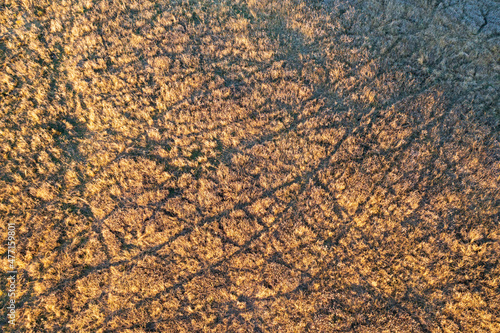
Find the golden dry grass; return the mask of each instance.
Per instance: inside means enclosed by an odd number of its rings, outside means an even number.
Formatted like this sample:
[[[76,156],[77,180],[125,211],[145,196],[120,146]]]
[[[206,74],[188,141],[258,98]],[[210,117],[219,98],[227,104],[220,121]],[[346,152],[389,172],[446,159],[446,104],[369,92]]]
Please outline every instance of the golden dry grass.
[[[498,1],[415,0],[245,1],[4,0],[0,5],[0,230],[2,245],[7,243],[7,222],[17,223],[18,319],[14,327],[7,325],[7,294],[2,286],[0,301],[4,311],[0,321],[3,332],[500,332],[499,200],[500,162],[499,130],[500,12]],[[7,256],[3,245],[1,284],[7,286]]]

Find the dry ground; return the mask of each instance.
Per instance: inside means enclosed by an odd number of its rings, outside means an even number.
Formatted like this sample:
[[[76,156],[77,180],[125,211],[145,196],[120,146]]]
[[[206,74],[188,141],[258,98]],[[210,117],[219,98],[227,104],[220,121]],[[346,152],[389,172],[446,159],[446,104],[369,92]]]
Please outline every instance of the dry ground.
[[[246,1],[4,0],[0,2],[0,238],[2,245],[1,297],[2,332],[500,332],[500,229],[499,225],[500,139],[500,3],[493,0],[420,0]],[[6,326],[7,221],[17,223],[18,317],[15,327]]]

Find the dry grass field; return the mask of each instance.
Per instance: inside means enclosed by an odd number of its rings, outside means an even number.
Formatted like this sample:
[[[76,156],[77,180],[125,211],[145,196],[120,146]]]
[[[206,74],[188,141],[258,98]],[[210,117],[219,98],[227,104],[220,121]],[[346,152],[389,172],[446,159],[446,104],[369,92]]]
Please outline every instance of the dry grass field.
[[[288,0],[1,0],[0,5],[0,231],[1,332],[500,332],[500,3],[496,0],[348,0],[312,1]],[[8,324],[8,223],[16,223],[16,325]]]

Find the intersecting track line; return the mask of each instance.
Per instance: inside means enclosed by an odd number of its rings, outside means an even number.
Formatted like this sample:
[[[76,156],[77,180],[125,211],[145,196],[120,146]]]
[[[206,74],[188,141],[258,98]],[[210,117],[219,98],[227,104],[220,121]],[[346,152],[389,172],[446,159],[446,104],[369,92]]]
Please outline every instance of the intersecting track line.
[[[120,262],[102,264],[94,267],[89,270],[85,273],[73,278],[67,279],[57,285],[65,284],[76,281],[93,272],[97,270],[106,269],[110,267],[122,264],[128,261],[118,261]],[[272,136],[264,139],[252,140],[248,146],[252,146],[257,142],[261,143],[267,141],[271,140],[274,136],[279,135],[284,132],[288,132],[302,123],[306,121],[312,117],[317,115],[319,113],[315,113],[310,116],[305,118],[300,121],[294,120],[288,127]],[[123,157],[127,155],[127,150],[122,151],[115,159],[108,164],[108,166]],[[171,242],[180,236],[191,232],[192,230],[188,229],[184,229],[175,237],[167,242]],[[153,247],[146,251],[143,251],[142,254],[152,252],[156,252],[166,244],[161,245],[163,246],[157,246]],[[399,100],[402,100],[408,96],[404,96],[397,99],[391,103],[387,103],[388,105],[398,103]],[[54,287],[47,292],[43,294],[46,295],[53,291],[58,289]],[[240,203],[232,207],[238,209],[236,208],[242,207]],[[207,219],[207,223],[209,223],[218,217],[215,217],[208,220]],[[230,211],[226,211],[219,215],[223,216]],[[178,105],[182,104],[185,101],[180,101]],[[158,114],[157,117],[161,117],[161,114]],[[132,147],[135,145],[133,144],[128,147]],[[99,171],[104,173],[104,170]],[[282,185],[287,187],[287,184]],[[137,258],[135,256],[132,260]],[[146,129],[143,134],[148,130]],[[109,217],[112,214],[108,214]],[[149,218],[154,218],[153,216]]]
[[[137,308],[150,301],[158,298],[180,288],[182,289],[188,283],[195,278],[201,276],[206,272],[216,268],[247,250],[254,241],[272,229],[272,227],[276,226],[287,211],[292,208],[295,202],[291,200],[281,213],[277,215],[276,222],[273,223],[256,233],[237,250],[228,256],[195,273],[189,275],[181,281],[157,294],[153,297],[144,298],[133,306]],[[298,191],[301,193],[305,190],[309,179],[311,179],[315,172],[323,167],[329,160],[330,156],[327,156],[319,161],[318,166],[314,170],[310,171],[304,176],[297,177],[292,183],[297,183],[302,182],[301,189]],[[107,316],[102,325],[105,326],[112,318],[123,314],[127,310],[117,310]],[[272,197],[279,189],[277,188],[269,192],[265,197]],[[343,137],[336,145],[337,150],[347,136],[347,132]],[[260,225],[266,225],[259,217],[253,216],[260,221]],[[187,228],[186,232],[190,232],[195,228]],[[164,243],[161,247],[165,246],[168,243]],[[243,205],[246,206],[250,205],[250,203]],[[216,220],[212,218],[211,220]],[[157,252],[159,249],[154,252]]]
[[[180,282],[159,294],[156,294],[152,299],[158,298],[172,290],[183,288],[186,283],[199,276],[201,276],[207,271],[215,269],[239,254],[248,249],[252,242],[271,229],[277,223],[274,223],[268,227],[261,221],[258,222],[265,227],[264,229],[253,235],[250,240],[243,244],[241,248],[236,251],[229,256],[211,265],[207,268],[191,275],[184,279],[184,281]],[[383,294],[377,291],[369,285],[373,290],[370,294],[373,296],[378,296],[396,303],[396,306],[410,315],[412,319],[416,321],[423,332],[429,332],[425,325],[403,305],[392,297]],[[310,180],[317,177],[317,171],[324,169],[332,155],[331,153],[321,160],[317,168],[306,175],[300,193],[304,193]],[[432,125],[441,119],[438,117],[424,127],[417,128],[411,136],[410,134],[410,140],[404,145],[397,148],[396,151],[404,151],[411,144],[412,144],[418,133]],[[386,176],[396,165],[396,156],[394,156],[388,171],[385,174],[385,175],[377,184],[381,184],[385,181]],[[352,223],[346,226],[342,232],[336,237],[337,241],[345,235],[352,227]],[[293,207],[294,200],[292,200],[278,217],[277,221],[281,220],[286,211]],[[333,154],[337,151],[341,144],[350,135],[346,133],[343,138],[337,144]],[[321,274],[328,269],[328,265],[324,265],[323,269],[311,279],[314,281]],[[123,310],[110,314],[104,324],[106,324],[113,316],[123,314]],[[305,286],[301,284],[293,291],[286,293],[290,295],[300,290],[303,290]],[[136,309],[149,300],[145,299],[135,305]],[[319,182],[321,188],[331,195],[333,194]],[[317,236],[315,241],[320,241],[322,237],[313,229]],[[362,132],[368,131],[371,127],[372,121]],[[360,206],[365,206],[369,200],[365,200]],[[134,325],[127,328],[136,328],[142,325]],[[372,188],[372,192],[376,189],[376,183]],[[346,210],[339,206],[338,208],[342,211]],[[251,216],[245,208],[243,208],[249,216]],[[260,220],[260,216],[255,218]],[[312,226],[306,222],[307,226]],[[368,284],[365,278],[366,286]],[[293,270],[297,270],[294,266]],[[309,282],[308,285],[313,282]]]
[[[75,282],[88,275],[97,271],[124,264],[128,262],[136,260],[148,254],[157,252],[162,248],[176,239],[181,236],[191,233],[194,229],[193,227],[185,228],[165,242],[156,246],[152,247],[147,250],[143,251],[129,260],[124,260],[112,263],[107,263],[96,266],[87,270],[78,276],[62,281],[43,294],[38,297],[46,296],[55,291],[62,285]],[[231,210],[246,207],[247,205],[239,203],[232,208],[225,211],[216,216],[206,219],[197,225],[198,227],[214,221],[223,216],[227,215]],[[279,187],[271,191],[267,191],[263,193],[264,197],[268,197],[272,195],[277,191],[296,182],[303,177],[299,176],[294,181],[286,183]],[[390,103],[387,104],[391,105],[403,100],[409,96],[404,96]],[[347,130],[344,136],[337,145],[337,149],[343,141],[347,138],[348,135]],[[307,121],[310,118],[308,117],[299,122]],[[318,171],[321,167],[321,164],[317,169]],[[356,127],[352,130],[355,131]],[[422,89],[423,92],[426,89]],[[311,174],[309,174],[309,179]]]
[[[60,282],[55,286],[51,288],[46,292],[38,296],[38,299],[42,298],[57,290],[62,285],[74,282],[96,271],[109,268],[115,266],[128,262],[128,260],[102,264],[89,268],[84,273],[72,278],[66,279]],[[243,148],[235,149],[232,154],[250,148],[255,145],[270,141],[274,138],[298,126],[317,114],[315,113],[310,116],[300,120],[297,118],[285,129],[277,132],[272,135],[267,135],[259,139],[256,139],[249,142]],[[167,244],[172,242],[179,237],[193,231],[193,227],[186,227],[170,239],[168,241],[144,251],[130,259],[131,260],[137,259],[151,252],[156,252]],[[239,209],[249,204],[236,203],[232,208],[224,211],[215,216],[206,219],[197,225],[198,227],[214,221],[223,216],[225,216],[235,209]],[[119,204],[105,216],[92,224],[92,230],[102,237],[100,230],[100,225],[117,211],[124,207]],[[266,191],[262,194],[266,197],[283,188],[294,183],[296,181],[292,181],[270,191]],[[159,203],[155,204],[157,207],[153,212],[152,216],[149,217],[148,220],[155,218],[157,213],[160,211],[165,200],[161,200]],[[115,160],[122,158],[129,154],[124,151],[117,156]],[[31,302],[27,301],[19,305],[21,306],[31,304]],[[158,184],[159,188],[164,184]],[[297,181],[301,177],[297,177]],[[148,208],[147,204],[144,208]]]
[[[254,241],[264,234],[271,230],[276,223],[266,226],[264,222],[258,217],[254,216],[264,228],[255,234],[235,252],[208,267],[186,277],[182,281],[154,296],[143,300],[135,305],[135,309],[139,307],[150,300],[158,298],[171,291],[183,287],[193,279],[202,275],[206,272],[215,269],[231,259],[247,250]],[[371,193],[359,206],[354,215],[356,215],[368,202],[378,185],[383,184],[391,170],[397,165],[397,151],[405,151],[414,141],[418,134],[434,125],[444,118],[447,112],[443,112],[440,116],[435,118],[424,126],[420,126],[414,130],[407,142],[395,149],[391,156],[393,156],[388,169],[384,172],[384,176],[371,187]],[[336,145],[332,153],[321,159],[319,165],[313,170],[307,173],[298,195],[303,194],[307,188],[309,181],[317,177],[317,172],[324,169],[328,163],[328,160],[333,156],[340,146],[350,134],[361,127],[356,127],[349,133],[345,133],[343,137]],[[396,307],[407,313],[419,326],[423,332],[430,332],[424,323],[414,314],[399,301],[381,292],[370,286],[366,279],[361,276],[365,282],[367,288],[373,290],[369,293],[375,297],[380,297],[396,304]],[[336,243],[346,235],[353,226],[352,223],[348,223],[336,237]],[[292,207],[295,202],[291,200],[283,211],[278,216],[276,221],[280,221],[288,210]],[[122,314],[126,310],[122,310],[109,315],[103,324],[105,325],[113,316]],[[369,130],[375,122],[370,122],[358,135],[363,135],[361,134]],[[321,182],[313,182],[317,185],[319,183],[321,188],[332,195],[331,191],[324,186]],[[299,286],[293,291],[288,294],[304,289],[304,286]],[[314,226],[313,231],[317,234],[316,241],[322,241],[319,233],[314,231]],[[317,276],[328,269],[328,265],[324,265],[322,270]],[[343,213],[346,210],[337,205]],[[423,89],[420,94],[424,93],[427,89]],[[313,227],[307,222],[305,223],[310,227]],[[243,207],[247,214],[251,215]],[[284,184],[285,187],[290,185]],[[264,197],[270,197],[269,195]]]
[[[404,152],[413,143],[418,134],[425,130],[427,130],[436,124],[440,124],[446,115],[445,111],[439,116],[434,118],[434,119],[424,126],[420,126],[414,130],[407,140],[407,142],[395,149],[389,154],[393,157],[389,167],[384,173],[383,178],[376,182],[372,187],[370,193],[364,201],[360,203],[359,207],[353,215],[349,216],[345,209],[337,204],[337,200],[333,199],[334,203],[334,210],[339,217],[343,216],[336,212],[339,208],[341,212],[346,213],[351,220],[354,215],[358,214],[367,204],[377,187],[385,182],[387,176],[397,165],[397,152]],[[414,320],[415,320],[423,332],[431,332],[421,320],[399,301],[395,299],[395,298],[377,290],[369,284],[365,277],[361,275],[360,276],[365,282],[366,287],[372,290],[370,293],[373,297],[377,295],[396,304],[397,307],[407,313]],[[352,223],[348,223],[341,229],[343,229],[337,236],[335,242],[336,243],[348,233],[354,225]],[[317,185],[333,197],[333,193],[320,181],[316,180],[313,185]],[[315,242],[320,242],[322,239],[315,227],[304,220],[304,221],[312,230],[317,235]],[[299,286],[294,291],[287,293],[290,294],[304,289],[304,286]],[[322,271],[326,271],[329,265],[325,264]],[[293,269],[295,270],[302,271],[294,267]],[[313,176],[317,179],[317,173]],[[363,238],[367,238],[363,232]],[[313,281],[316,277],[311,277]],[[374,215],[370,213],[370,217]],[[309,282],[308,286],[313,282]],[[319,272],[316,276],[319,276]]]
[[[273,223],[268,226],[258,217],[253,216],[258,219],[260,224],[264,226],[262,230],[256,233],[236,251],[230,255],[208,266],[208,267],[190,275],[171,287],[152,297],[143,299],[135,305],[135,309],[149,301],[168,293],[172,290],[182,288],[193,279],[204,274],[204,272],[211,270],[220,266],[224,263],[248,249],[251,244],[262,235],[271,230],[278,222]],[[328,154],[325,158],[321,159],[318,165],[314,170],[307,172],[305,176],[296,177],[296,179],[270,191],[272,193],[266,193],[260,198],[274,196],[277,191],[294,183],[303,182],[299,193],[303,193],[307,186],[309,180],[315,176],[318,170],[323,170],[328,161],[331,157],[338,149],[345,140],[353,132],[361,127],[354,127],[345,133],[335,146],[332,153]],[[278,216],[275,221],[280,221],[284,214],[292,207],[295,201],[291,200],[283,211]],[[107,316],[103,324],[105,325],[115,316],[123,313],[127,310],[119,310]],[[363,132],[369,130],[373,124],[371,121],[363,130]],[[423,94],[428,88],[423,88],[419,94]],[[185,233],[192,232],[193,228],[188,228]],[[245,204],[238,208],[245,208],[249,204]],[[210,220],[214,220],[218,218],[218,216],[210,219]],[[368,202],[366,199],[363,205]],[[394,167],[394,162],[390,168]],[[210,222],[208,222],[201,224],[204,225]],[[346,230],[341,234],[345,234]],[[162,247],[166,245],[162,243]],[[160,249],[154,251],[156,252]]]

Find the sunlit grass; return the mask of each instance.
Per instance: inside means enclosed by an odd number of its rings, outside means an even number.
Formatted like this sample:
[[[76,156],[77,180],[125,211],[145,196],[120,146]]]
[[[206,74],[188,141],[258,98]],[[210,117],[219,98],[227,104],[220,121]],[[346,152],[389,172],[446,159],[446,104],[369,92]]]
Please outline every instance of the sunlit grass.
[[[493,332],[499,330],[499,191],[498,93],[499,89],[498,42],[493,19],[487,19],[499,6],[493,2],[460,2],[450,6],[438,1],[116,1],[8,1],[0,6],[0,200],[2,244],[7,242],[7,222],[16,222],[18,282],[17,325],[1,327],[6,332],[320,332],[351,331],[382,332]],[[0,301],[4,309],[9,299],[3,287]],[[476,11],[490,26],[474,23]],[[2,272],[6,272],[7,256],[2,247]],[[2,273],[0,280],[6,286],[7,273]]]

